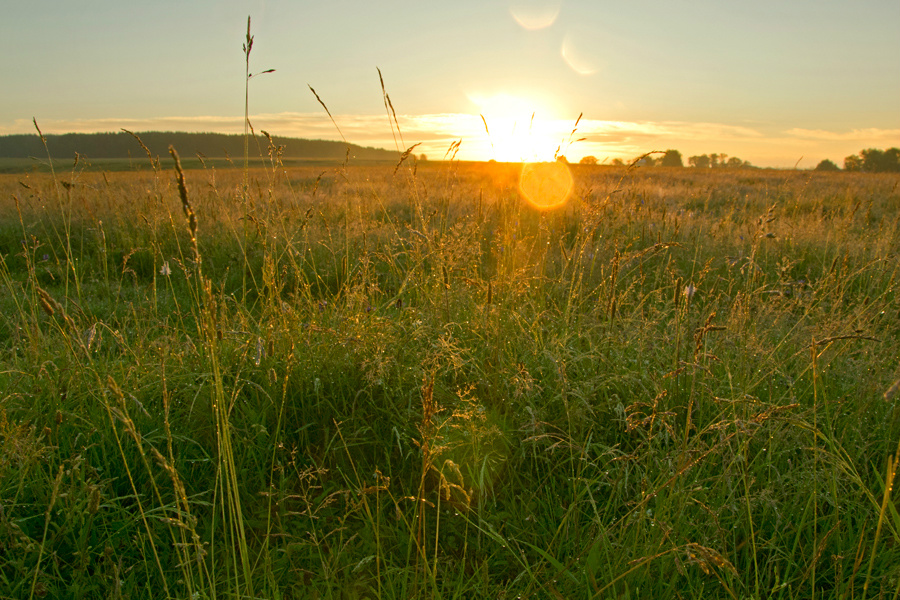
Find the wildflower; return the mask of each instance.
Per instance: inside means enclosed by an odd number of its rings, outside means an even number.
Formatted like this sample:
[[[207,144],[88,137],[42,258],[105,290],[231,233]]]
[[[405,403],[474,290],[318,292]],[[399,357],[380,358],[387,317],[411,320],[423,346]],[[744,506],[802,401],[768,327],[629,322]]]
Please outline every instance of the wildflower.
[[[684,289],[684,295],[687,300],[691,300],[695,294],[697,290],[697,288],[691,284],[688,284]]]
[[[162,264],[160,271],[159,272],[162,276],[167,276],[171,275],[171,270],[167,261]]]

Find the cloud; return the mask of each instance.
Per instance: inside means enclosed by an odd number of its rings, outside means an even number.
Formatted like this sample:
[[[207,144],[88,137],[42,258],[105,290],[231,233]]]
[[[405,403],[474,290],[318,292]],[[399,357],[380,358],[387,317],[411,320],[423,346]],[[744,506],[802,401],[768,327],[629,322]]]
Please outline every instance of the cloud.
[[[685,140],[711,140],[760,139],[766,136],[761,132],[747,127],[713,123],[667,122],[636,122],[583,120],[579,125],[579,131],[584,134],[619,140],[661,138],[671,138]]]
[[[844,141],[865,142],[871,142],[875,140],[881,140],[888,143],[895,143],[900,137],[900,129],[881,129],[875,128],[855,129],[850,131],[838,132],[798,128],[791,128],[784,133],[788,136],[806,140],[829,141],[840,142]]]
[[[325,113],[283,112],[251,116],[251,124],[256,131],[264,129],[274,135],[334,139],[340,139],[340,132],[352,143],[360,143],[371,140],[390,140],[392,146],[391,122],[386,115],[334,115],[339,131]],[[758,131],[744,127],[711,123],[665,122],[634,122],[582,119],[578,124],[576,137],[587,137],[601,141],[620,141],[671,138],[696,140],[711,139],[758,139],[765,136]],[[229,133],[243,133],[243,118],[207,115],[146,118],[112,118],[38,121],[43,133],[52,133],[117,131],[123,128],[135,131],[195,131]],[[420,115],[398,115],[400,130],[404,138],[425,137],[454,138],[485,135],[484,126],[480,116],[466,113],[436,113]],[[544,129],[568,136],[574,125],[575,119],[541,120]],[[34,127],[31,121],[17,120],[5,126],[0,123],[0,133],[33,133]]]

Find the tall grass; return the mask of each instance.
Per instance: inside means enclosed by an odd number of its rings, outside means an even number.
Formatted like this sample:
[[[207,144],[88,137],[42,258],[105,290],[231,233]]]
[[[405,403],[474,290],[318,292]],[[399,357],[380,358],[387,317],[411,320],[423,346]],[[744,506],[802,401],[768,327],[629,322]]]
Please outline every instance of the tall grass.
[[[723,597],[829,598],[896,597],[900,586],[900,518],[892,492],[900,435],[894,383],[900,378],[899,216],[897,176],[739,170],[572,168],[577,187],[566,207],[539,213],[519,198],[516,166],[405,162],[401,167],[284,168],[272,147],[270,169],[163,171],[156,160],[134,173],[93,173],[81,162],[67,175],[0,175],[0,354],[0,597],[222,598]]]

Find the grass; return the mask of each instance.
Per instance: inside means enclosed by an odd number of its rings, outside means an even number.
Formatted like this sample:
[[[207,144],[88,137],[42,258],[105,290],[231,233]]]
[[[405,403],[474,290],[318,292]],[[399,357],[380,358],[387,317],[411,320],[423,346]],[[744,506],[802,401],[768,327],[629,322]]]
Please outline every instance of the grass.
[[[626,169],[572,166],[576,189],[566,206],[541,213],[519,199],[515,165],[404,162],[403,167],[293,167],[274,160],[250,171],[246,195],[242,171],[216,168],[177,171],[147,162],[136,172],[65,171],[0,176],[0,556],[0,597],[119,598],[717,598],[896,598],[900,589],[900,515],[890,489],[900,454],[897,394],[885,394],[900,377],[900,339],[898,178],[891,175],[752,170]]]

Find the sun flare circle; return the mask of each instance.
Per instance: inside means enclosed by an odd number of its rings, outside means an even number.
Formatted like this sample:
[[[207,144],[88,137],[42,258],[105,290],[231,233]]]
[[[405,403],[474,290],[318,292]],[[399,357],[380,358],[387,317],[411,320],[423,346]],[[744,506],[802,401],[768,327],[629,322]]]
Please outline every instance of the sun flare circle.
[[[523,164],[519,180],[519,189],[521,194],[531,205],[540,210],[549,210],[565,204],[573,189],[573,178],[568,165],[560,161],[551,162],[535,162]]]

